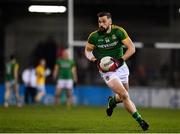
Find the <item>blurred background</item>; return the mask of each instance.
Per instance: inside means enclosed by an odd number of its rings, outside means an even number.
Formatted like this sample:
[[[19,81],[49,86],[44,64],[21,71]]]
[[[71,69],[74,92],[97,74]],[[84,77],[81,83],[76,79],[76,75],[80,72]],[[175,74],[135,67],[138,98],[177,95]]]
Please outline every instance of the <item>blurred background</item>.
[[[21,78],[22,71],[29,66],[35,64],[40,57],[45,57],[48,68],[53,69],[57,56],[59,56],[62,50],[70,46],[72,56],[75,60],[77,65],[79,82],[74,90],[74,100],[76,104],[95,105],[105,105],[107,96],[113,93],[108,89],[99,75],[96,66],[88,61],[86,59],[84,55],[84,43],[87,39],[89,34],[93,31],[97,29],[97,13],[101,11],[107,11],[112,13],[113,23],[123,27],[136,45],[136,53],[129,59],[127,63],[130,69],[130,93],[133,99],[138,106],[151,107],[165,107],[180,108],[180,0],[128,0],[124,1],[120,0],[76,0],[72,1],[62,0],[1,0],[0,3],[0,85],[0,103],[3,104],[4,83],[5,63],[10,55],[14,54],[15,55],[20,66],[20,71],[19,75],[21,87],[20,88],[21,95],[23,98],[23,84]],[[68,9],[63,13],[38,13],[27,11],[30,5],[63,5]],[[48,104],[53,102],[54,88],[55,84],[51,74],[46,81],[46,89],[48,92],[45,102]],[[70,2],[74,5],[72,10],[68,7]]]

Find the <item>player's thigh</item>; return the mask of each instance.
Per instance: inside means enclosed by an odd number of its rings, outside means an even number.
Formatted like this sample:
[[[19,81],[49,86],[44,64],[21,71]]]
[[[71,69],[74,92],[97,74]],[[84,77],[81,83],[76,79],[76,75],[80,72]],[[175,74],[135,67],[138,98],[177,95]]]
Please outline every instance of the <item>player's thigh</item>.
[[[45,85],[37,85],[37,95],[41,95],[42,96],[46,94]]]
[[[61,94],[62,90],[62,88],[56,87],[55,95],[58,96]]]
[[[115,73],[116,77],[117,75],[121,81],[126,87],[126,89],[128,89],[128,85],[127,85],[129,82],[129,69],[127,65],[125,64],[123,65],[119,68],[117,70]],[[126,85],[126,83],[127,83],[127,84]]]
[[[10,81],[6,81],[5,83],[6,91],[9,91],[11,87],[11,82]]]
[[[129,83],[123,83],[123,85],[127,92],[128,90],[129,92]]]
[[[124,75],[123,80],[121,79],[122,77],[119,71],[115,71],[117,72],[109,72],[105,73],[101,73],[100,72],[101,76],[105,82],[113,91],[119,95],[120,94],[125,94],[126,89],[122,83],[125,80],[124,77],[128,77],[128,72],[127,75]],[[127,81],[127,78],[126,79]]]
[[[121,97],[127,96],[128,94],[128,93],[122,83],[118,77],[114,77],[114,78],[110,80],[107,84],[113,91]]]

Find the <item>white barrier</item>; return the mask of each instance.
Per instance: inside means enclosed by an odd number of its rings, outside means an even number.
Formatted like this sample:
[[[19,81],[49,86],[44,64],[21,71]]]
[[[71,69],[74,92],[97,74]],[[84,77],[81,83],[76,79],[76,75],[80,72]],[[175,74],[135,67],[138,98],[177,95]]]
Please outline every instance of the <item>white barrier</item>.
[[[179,89],[175,89],[171,88],[171,89],[164,88],[158,89],[160,88],[156,88],[140,87],[134,87],[129,90],[131,98],[136,105],[136,106],[145,107],[155,107],[172,108],[180,108],[180,91]]]

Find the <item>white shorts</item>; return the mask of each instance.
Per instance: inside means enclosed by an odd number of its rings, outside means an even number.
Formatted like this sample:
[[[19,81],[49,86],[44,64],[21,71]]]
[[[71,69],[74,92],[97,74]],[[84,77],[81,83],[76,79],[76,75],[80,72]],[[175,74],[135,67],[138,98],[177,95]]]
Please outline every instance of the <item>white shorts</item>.
[[[128,83],[129,77],[128,79],[129,75],[129,70],[127,65],[126,64],[125,62],[124,65],[123,65],[116,70],[112,72],[108,72],[104,73],[100,72],[101,76],[107,84],[109,81],[110,81],[115,78],[119,78],[122,83]]]
[[[45,86],[43,85],[39,85],[35,86],[37,87],[37,89],[38,92],[42,92],[46,93]]]
[[[57,86],[55,87],[62,89],[72,89],[73,87],[73,80],[71,79],[59,79],[57,82]]]

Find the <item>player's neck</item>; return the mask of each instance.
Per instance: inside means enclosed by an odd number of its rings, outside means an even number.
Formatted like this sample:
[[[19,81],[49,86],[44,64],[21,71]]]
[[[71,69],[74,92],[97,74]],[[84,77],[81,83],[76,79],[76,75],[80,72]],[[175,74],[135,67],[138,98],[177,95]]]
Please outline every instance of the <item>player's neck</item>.
[[[109,28],[106,32],[106,33],[110,33],[111,31],[111,24]]]

